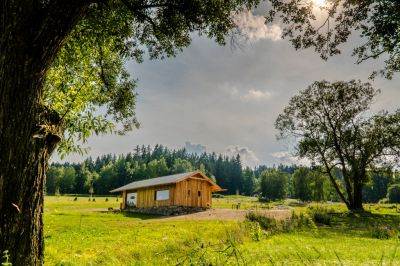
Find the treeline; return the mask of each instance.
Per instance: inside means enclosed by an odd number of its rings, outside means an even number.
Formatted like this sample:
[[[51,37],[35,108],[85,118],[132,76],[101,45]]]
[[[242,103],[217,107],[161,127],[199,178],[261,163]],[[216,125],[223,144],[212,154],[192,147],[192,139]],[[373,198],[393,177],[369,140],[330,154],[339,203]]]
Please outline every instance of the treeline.
[[[98,157],[94,159],[90,157],[81,163],[54,163],[49,167],[46,180],[46,193],[51,195],[58,194],[85,194],[108,195],[110,190],[135,181],[178,173],[200,170],[213,179],[223,188],[228,190],[224,194],[256,195],[265,200],[278,200],[286,198],[294,198],[306,201],[324,201],[329,200],[338,201],[339,199],[328,178],[315,168],[299,167],[295,165],[282,165],[270,167],[263,165],[254,168],[242,167],[240,156],[230,157],[214,153],[204,153],[200,155],[189,153],[184,149],[172,150],[162,145],[156,145],[152,148],[148,146],[137,146],[132,153],[118,156],[110,154]],[[371,174],[370,184],[364,190],[364,201],[369,202],[376,202],[386,197],[390,186],[396,183],[392,173],[383,172]]]
[[[297,167],[292,173],[278,169],[267,169],[260,174],[260,197],[267,201],[280,200],[288,198],[298,199],[302,201],[341,201],[327,176],[321,173],[320,169],[317,168]],[[394,203],[400,203],[400,176],[399,172],[386,169],[377,169],[368,173],[369,177],[369,181],[363,189],[363,201],[369,203],[376,203],[380,201]],[[339,182],[343,181],[340,170],[336,169],[334,171]]]
[[[240,160],[240,156],[230,157],[214,153],[204,153],[200,155],[187,153],[185,149],[173,150],[167,148],[161,145],[156,145],[152,148],[149,146],[137,146],[134,151],[125,155],[118,156],[110,154],[95,158],[97,159],[88,158],[84,162],[76,164],[64,163],[65,164],[53,163],[47,173],[46,192],[49,194],[88,194],[107,195],[113,189],[135,181],[173,174],[200,170],[213,179],[222,187],[227,189],[226,193],[233,194],[237,191],[248,194],[254,191],[255,182],[253,176],[244,176],[242,172],[242,165]]]

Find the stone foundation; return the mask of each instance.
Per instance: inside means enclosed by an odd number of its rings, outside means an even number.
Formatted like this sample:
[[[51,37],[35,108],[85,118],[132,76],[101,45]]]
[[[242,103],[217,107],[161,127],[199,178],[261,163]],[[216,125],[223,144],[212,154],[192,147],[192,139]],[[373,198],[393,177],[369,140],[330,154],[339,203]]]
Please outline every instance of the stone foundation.
[[[124,211],[132,212],[150,214],[157,214],[166,216],[177,215],[182,215],[194,213],[204,211],[208,209],[206,208],[195,207],[175,206],[162,206],[158,207],[138,208],[128,208]]]

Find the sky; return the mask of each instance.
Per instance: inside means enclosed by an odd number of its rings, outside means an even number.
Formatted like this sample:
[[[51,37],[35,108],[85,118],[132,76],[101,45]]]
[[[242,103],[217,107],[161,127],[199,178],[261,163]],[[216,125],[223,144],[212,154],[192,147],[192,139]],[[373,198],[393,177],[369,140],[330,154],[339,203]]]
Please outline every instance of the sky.
[[[240,154],[243,164],[247,166],[300,163],[305,163],[292,156],[294,144],[288,141],[277,140],[274,123],[278,115],[288,103],[289,99],[316,80],[326,80],[330,81],[358,79],[365,82],[370,81],[375,88],[380,88],[382,92],[372,107],[373,112],[383,109],[393,111],[399,107],[398,100],[400,98],[399,77],[389,80],[379,77],[372,81],[368,79],[373,70],[382,69],[383,60],[370,60],[359,65],[355,64],[356,58],[351,57],[352,47],[362,41],[355,35],[342,47],[342,54],[324,61],[312,50],[296,51],[288,41],[280,38],[281,28],[278,24],[266,26],[259,10],[255,12],[245,12],[236,18],[236,23],[247,36],[247,40],[242,40],[239,48],[229,45],[219,46],[212,40],[194,34],[192,44],[174,58],[162,60],[146,60],[140,64],[128,61],[127,68],[134,79],[138,79],[137,88],[137,118],[142,126],[128,133],[124,136],[110,135],[91,137],[87,145],[91,148],[87,156],[69,155],[64,161],[81,161],[88,156],[94,157],[108,153],[123,154],[131,152],[136,145],[149,145],[162,144],[170,148],[192,148],[230,155]],[[60,161],[56,154],[52,160]]]

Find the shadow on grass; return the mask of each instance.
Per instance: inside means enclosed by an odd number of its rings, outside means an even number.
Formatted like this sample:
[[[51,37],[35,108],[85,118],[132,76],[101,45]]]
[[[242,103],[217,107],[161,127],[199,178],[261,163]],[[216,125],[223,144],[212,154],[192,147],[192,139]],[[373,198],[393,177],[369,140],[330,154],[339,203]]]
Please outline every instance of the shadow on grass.
[[[363,237],[371,237],[371,233],[375,230],[381,226],[384,226],[390,228],[400,229],[400,216],[397,214],[382,214],[372,213],[368,211],[364,211],[357,213],[338,213],[333,215],[334,218],[331,229],[333,231],[339,232],[342,234]]]
[[[158,219],[164,217],[166,217],[165,216],[154,214],[147,214],[135,212],[129,211],[123,211],[120,213],[126,217],[134,218],[143,220],[154,219]]]

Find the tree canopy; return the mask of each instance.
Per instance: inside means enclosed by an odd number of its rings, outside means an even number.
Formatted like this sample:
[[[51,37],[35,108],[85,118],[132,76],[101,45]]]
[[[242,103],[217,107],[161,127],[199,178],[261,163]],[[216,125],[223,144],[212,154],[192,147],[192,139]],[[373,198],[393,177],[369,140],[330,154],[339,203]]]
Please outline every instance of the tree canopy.
[[[379,91],[374,89],[370,84],[352,80],[348,82],[335,82],[331,83],[326,81],[315,82],[290,100],[289,104],[277,118],[275,125],[279,132],[279,138],[291,136],[297,138],[297,155],[308,159],[314,163],[323,167],[340,197],[349,209],[362,209],[362,190],[364,185],[368,180],[367,170],[380,166],[392,164],[398,160],[400,153],[400,141],[397,136],[400,132],[400,110],[393,113],[382,111],[374,115],[368,113],[371,105]],[[340,169],[340,177],[334,174],[335,167]]]
[[[357,64],[369,59],[374,59],[383,56],[385,63],[385,68],[372,73],[372,78],[378,73],[390,79],[395,72],[400,72],[400,45],[399,41],[400,15],[398,11],[400,8],[400,1],[380,0],[375,1],[367,0],[325,0],[323,4],[319,6],[312,0],[298,1],[300,0],[269,0],[272,7],[268,15],[268,21],[274,21],[278,16],[286,27],[283,33],[283,38],[288,38],[296,49],[313,48],[325,60],[330,56],[335,55],[340,53],[340,45],[348,41],[352,33],[359,34],[362,40],[361,44],[354,48],[353,54],[357,59]]]

